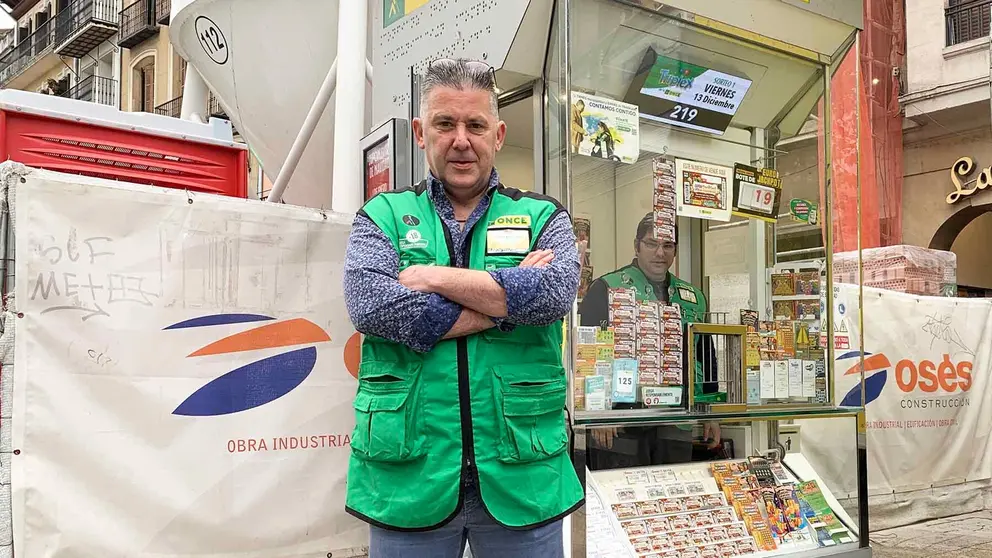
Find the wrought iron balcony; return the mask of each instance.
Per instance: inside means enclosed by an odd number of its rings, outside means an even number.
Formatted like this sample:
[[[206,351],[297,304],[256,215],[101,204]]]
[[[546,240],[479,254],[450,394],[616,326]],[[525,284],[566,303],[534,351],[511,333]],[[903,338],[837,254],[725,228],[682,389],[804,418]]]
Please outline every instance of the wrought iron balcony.
[[[209,115],[213,117],[225,119],[229,119],[229,118],[216,96],[212,93],[210,93],[209,98]]]
[[[133,4],[123,9],[120,13],[119,36],[118,45],[124,48],[132,48],[158,33],[159,29],[155,16],[155,0],[139,0]]]
[[[0,87],[8,87],[11,81],[44,57],[53,53],[55,24],[53,20],[49,20],[39,26],[35,32],[25,38],[0,56]]]
[[[69,56],[75,58],[81,58],[105,41],[118,33],[118,0],[76,0],[55,16],[55,53],[61,56]]]
[[[113,106],[117,106],[117,81],[110,78],[95,76],[90,76],[80,81],[62,95],[63,97],[91,102],[104,105]]]
[[[990,26],[990,7],[992,0],[950,0],[945,10],[946,38],[946,45],[949,46],[989,36]]]
[[[157,23],[163,25],[169,25],[171,17],[171,0],[156,0],[156,5],[155,10]]]
[[[180,118],[181,114],[183,96],[180,96],[160,105],[155,108],[155,113],[175,118]]]

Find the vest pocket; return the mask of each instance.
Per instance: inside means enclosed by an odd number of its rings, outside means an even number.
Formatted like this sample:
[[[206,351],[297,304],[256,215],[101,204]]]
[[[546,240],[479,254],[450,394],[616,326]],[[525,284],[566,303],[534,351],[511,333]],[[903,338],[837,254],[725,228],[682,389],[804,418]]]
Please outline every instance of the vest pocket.
[[[494,370],[497,382],[494,392],[498,409],[503,413],[498,421],[500,437],[499,444],[499,460],[506,464],[535,462],[555,456],[565,450],[567,443],[567,433],[564,414],[567,387],[561,366],[532,365],[516,367],[499,367]]]
[[[356,414],[356,423],[351,442],[353,453],[360,458],[370,461],[397,463],[411,461],[426,455],[425,437],[421,426],[422,418],[419,410],[420,366],[407,370],[398,369],[394,363],[363,363],[360,375],[359,387],[353,404]]]
[[[485,271],[494,271],[498,269],[518,267],[526,255],[487,255],[484,260]]]

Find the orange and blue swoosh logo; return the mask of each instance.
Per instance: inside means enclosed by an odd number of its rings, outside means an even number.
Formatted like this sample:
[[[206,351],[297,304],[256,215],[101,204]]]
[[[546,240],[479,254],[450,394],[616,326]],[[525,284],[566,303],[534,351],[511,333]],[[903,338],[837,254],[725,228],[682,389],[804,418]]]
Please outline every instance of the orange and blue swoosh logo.
[[[216,416],[232,414],[262,406],[284,396],[299,386],[313,372],[317,359],[317,344],[330,341],[329,335],[321,328],[309,320],[299,318],[277,321],[273,317],[255,314],[216,314],[191,319],[168,326],[165,331],[262,322],[270,322],[214,341],[189,354],[187,358],[240,353],[273,348],[305,346],[255,361],[230,371],[204,385],[188,397],[172,412],[176,415],[189,416]]]
[[[885,354],[874,354],[865,352],[864,357],[864,405],[868,404],[879,398],[886,383],[891,367],[891,363]],[[845,396],[839,406],[859,407],[862,405],[862,382],[858,382]],[[859,360],[845,372],[844,376],[860,374],[861,369],[861,361]],[[836,359],[841,360],[862,356],[859,351],[852,351],[841,355]]]

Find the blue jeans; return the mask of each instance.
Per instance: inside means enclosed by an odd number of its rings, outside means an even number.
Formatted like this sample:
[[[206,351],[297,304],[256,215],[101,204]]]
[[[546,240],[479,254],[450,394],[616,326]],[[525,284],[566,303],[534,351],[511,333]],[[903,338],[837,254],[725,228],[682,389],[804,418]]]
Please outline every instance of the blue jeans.
[[[371,526],[370,549],[369,558],[462,558],[467,540],[470,545],[473,558],[564,558],[562,520],[535,529],[527,530],[511,530],[497,524],[485,511],[476,486],[468,486],[466,490],[462,509],[452,521],[437,530],[421,532],[397,532]]]

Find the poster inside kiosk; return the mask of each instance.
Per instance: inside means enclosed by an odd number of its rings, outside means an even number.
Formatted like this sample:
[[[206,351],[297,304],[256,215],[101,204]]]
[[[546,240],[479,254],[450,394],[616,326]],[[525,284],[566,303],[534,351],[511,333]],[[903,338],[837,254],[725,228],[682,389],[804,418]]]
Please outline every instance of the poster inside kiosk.
[[[658,54],[653,48],[649,48],[628,91],[626,101],[638,104],[644,117],[680,127],[721,135],[726,131],[750,88],[752,80]]]
[[[362,139],[359,146],[362,153],[364,202],[382,192],[409,185],[408,181],[411,177],[408,163],[410,156],[409,150],[410,146],[409,126],[406,120],[393,118],[386,121]]]
[[[573,91],[571,95],[571,113],[570,142],[572,153],[630,164],[637,162],[640,151],[639,134],[639,111],[637,106],[616,100]]]

